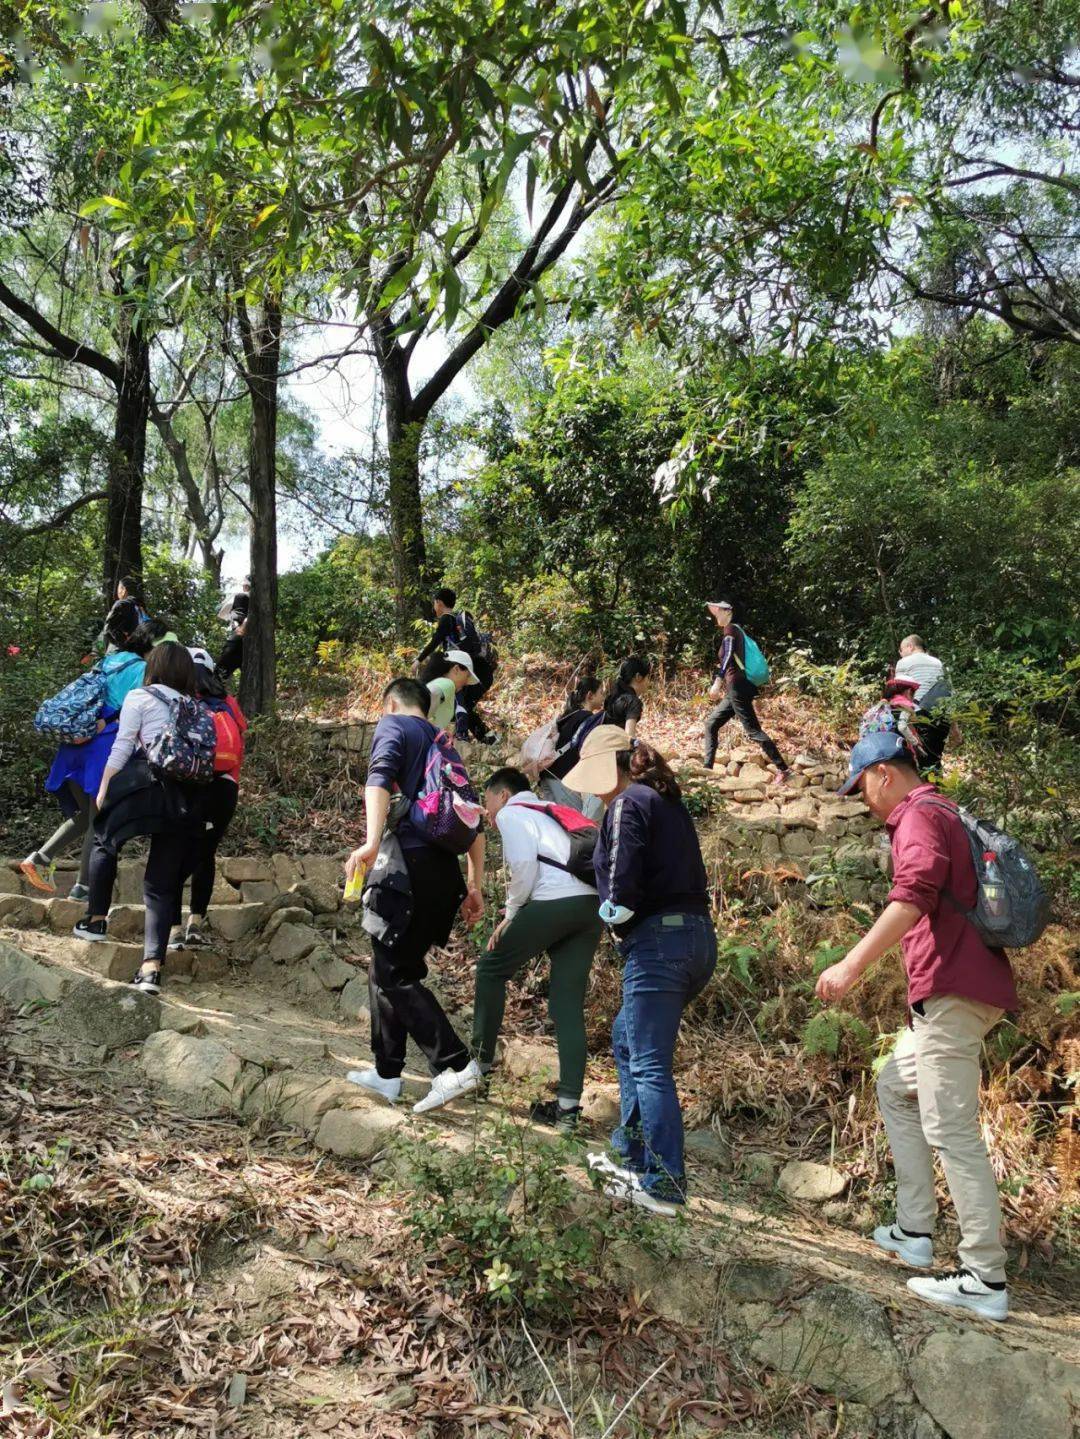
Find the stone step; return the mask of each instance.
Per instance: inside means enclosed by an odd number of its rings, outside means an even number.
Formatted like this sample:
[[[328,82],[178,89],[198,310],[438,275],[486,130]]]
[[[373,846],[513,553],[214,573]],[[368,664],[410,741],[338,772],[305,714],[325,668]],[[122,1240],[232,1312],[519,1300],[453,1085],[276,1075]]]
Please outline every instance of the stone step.
[[[211,902],[216,905],[244,903],[265,903],[303,882],[337,892],[343,881],[345,854],[311,854],[297,857],[277,852],[271,856],[219,856],[216,882]],[[116,904],[141,903],[145,860],[131,859],[120,862],[114,894]],[[49,895],[35,888],[17,869],[18,857],[8,857],[0,861],[0,896],[20,894],[30,898],[49,899]],[[64,898],[77,878],[78,859],[66,855],[57,861],[53,877],[58,897]]]
[[[57,934],[68,934],[86,913],[86,903],[68,899],[6,894],[0,896],[0,924],[21,929],[48,929]],[[207,917],[211,930],[227,941],[236,941],[245,937],[261,925],[267,916],[268,905],[261,902],[246,903],[239,900],[231,904],[210,906]],[[114,904],[109,914],[109,939],[115,942],[141,941],[144,931],[145,908],[142,904]]]

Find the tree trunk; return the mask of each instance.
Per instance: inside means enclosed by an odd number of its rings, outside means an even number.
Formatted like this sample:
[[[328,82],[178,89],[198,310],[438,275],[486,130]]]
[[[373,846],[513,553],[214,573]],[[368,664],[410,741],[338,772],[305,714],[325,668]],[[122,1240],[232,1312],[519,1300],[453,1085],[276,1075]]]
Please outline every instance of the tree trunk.
[[[106,607],[114,600],[117,581],[128,574],[140,580],[142,572],[141,524],[147,424],[150,393],[150,364],[149,341],[131,305],[122,306],[118,383],[113,442],[107,468],[107,497],[103,579]]]
[[[211,576],[215,584],[219,584],[222,551],[214,549],[214,542],[221,527],[221,517],[211,520],[198,485],[191,470],[186,443],[176,434],[170,415],[161,410],[155,401],[151,403],[151,414],[157,429],[173,462],[184,496],[184,503],[180,507],[186,533],[184,544],[187,558],[193,557],[196,545],[201,553],[203,567]]]
[[[281,309],[276,297],[265,300],[260,315],[251,317],[242,298],[237,302],[246,363],[245,378],[251,399],[252,415],[249,449],[250,550],[251,601],[245,634],[240,693],[241,706],[249,716],[273,711],[276,686],[277,535],[276,526],[276,431],[281,342]]]
[[[384,395],[388,447],[390,531],[394,570],[396,625],[399,640],[409,639],[412,621],[427,617],[427,563],[424,537],[419,454],[426,416],[415,412],[409,389],[406,358],[395,341],[381,352],[379,363]]]

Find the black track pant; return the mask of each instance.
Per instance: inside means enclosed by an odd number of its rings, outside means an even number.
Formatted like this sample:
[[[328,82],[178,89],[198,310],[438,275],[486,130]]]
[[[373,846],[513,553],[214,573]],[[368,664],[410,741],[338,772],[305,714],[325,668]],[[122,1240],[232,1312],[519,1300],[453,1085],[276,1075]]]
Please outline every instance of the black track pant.
[[[205,918],[214,886],[216,851],[233,817],[237,806],[239,787],[234,781],[219,774],[208,787],[203,798],[203,813],[208,826],[201,838],[201,846],[198,861],[191,875],[190,912],[195,915]]]
[[[764,732],[756,715],[754,703],[758,688],[744,680],[736,679],[731,681],[724,699],[710,712],[706,722],[704,737],[703,763],[708,769],[713,765],[720,730],[733,716],[739,719],[748,738],[760,746],[768,758],[782,770],[787,770],[787,765],[774,741]]]
[[[463,1070],[470,1056],[434,994],[422,983],[428,972],[425,957],[431,946],[445,944],[465,890],[458,859],[447,852],[428,847],[403,850],[410,877],[413,900],[413,917],[403,936],[391,947],[373,937],[369,985],[372,1048],[380,1077],[398,1078],[405,1065],[407,1038],[411,1037],[426,1056],[432,1075],[448,1069]]]
[[[164,960],[171,930],[180,920],[183,887],[198,853],[198,839],[189,829],[152,834],[143,883],[145,913],[144,958],[160,963]],[[88,914],[92,916],[107,916],[111,904],[120,851],[105,846],[96,834],[90,867]]]

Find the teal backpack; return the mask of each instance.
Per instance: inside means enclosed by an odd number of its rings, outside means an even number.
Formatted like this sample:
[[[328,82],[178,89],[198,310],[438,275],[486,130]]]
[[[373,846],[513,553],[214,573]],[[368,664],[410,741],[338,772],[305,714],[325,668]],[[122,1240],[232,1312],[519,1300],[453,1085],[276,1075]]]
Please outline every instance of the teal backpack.
[[[761,688],[770,681],[770,671],[768,663],[758,644],[743,630],[744,640],[744,673],[747,680],[757,688]]]

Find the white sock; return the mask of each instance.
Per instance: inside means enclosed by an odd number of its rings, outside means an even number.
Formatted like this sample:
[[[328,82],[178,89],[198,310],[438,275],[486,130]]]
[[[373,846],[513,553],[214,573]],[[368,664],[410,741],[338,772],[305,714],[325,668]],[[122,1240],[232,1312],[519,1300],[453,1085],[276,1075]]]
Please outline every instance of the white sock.
[[[557,1098],[558,1105],[561,1110],[572,1110],[577,1108],[581,1105],[579,1100],[559,1095]]]

